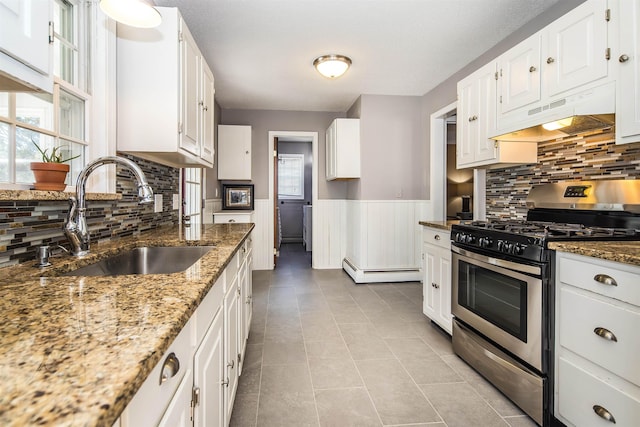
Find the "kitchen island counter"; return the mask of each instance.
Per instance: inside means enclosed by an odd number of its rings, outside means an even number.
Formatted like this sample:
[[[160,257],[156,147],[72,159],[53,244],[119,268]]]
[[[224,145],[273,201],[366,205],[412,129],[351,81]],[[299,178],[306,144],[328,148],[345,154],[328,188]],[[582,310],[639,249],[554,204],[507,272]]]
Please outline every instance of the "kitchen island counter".
[[[92,253],[81,259],[64,256],[50,259],[54,265],[40,271],[31,263],[0,269],[0,307],[4,320],[0,326],[0,424],[5,426],[42,425],[71,426],[111,426],[122,412],[216,281],[253,228],[254,224],[218,224],[182,229],[176,227],[157,229],[135,236],[92,245]],[[216,247],[185,271],[172,274],[93,277],[58,277],[63,273],[124,251],[143,246],[182,246],[187,245],[212,245]]]
[[[571,242],[549,242],[549,249],[607,260],[631,265],[640,266],[640,242],[634,241],[605,242],[601,241],[575,241]]]

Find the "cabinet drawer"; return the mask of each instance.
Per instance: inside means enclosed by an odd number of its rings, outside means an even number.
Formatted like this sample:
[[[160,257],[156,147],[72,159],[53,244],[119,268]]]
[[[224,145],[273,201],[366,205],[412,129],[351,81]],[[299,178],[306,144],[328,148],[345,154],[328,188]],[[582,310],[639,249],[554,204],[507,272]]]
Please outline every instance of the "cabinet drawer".
[[[568,284],[635,305],[640,307],[640,288],[638,284],[640,275],[640,268],[609,262],[604,262],[591,257],[573,256],[562,254],[559,257],[558,274],[560,282]],[[603,283],[612,278],[616,284],[615,286]]]
[[[253,217],[252,213],[219,213],[215,212],[214,215],[214,223],[249,223],[253,222]]]
[[[640,419],[640,401],[629,395],[604,382],[567,360],[560,357],[558,369],[559,380],[558,385],[558,406],[557,411],[562,418],[575,426],[614,426],[613,422],[607,421],[596,414],[593,406],[598,405],[611,413],[615,419],[615,427],[628,427],[637,426]]]
[[[195,330],[194,337],[194,347],[200,343],[204,337],[206,332],[214,318],[216,314],[221,308],[223,304],[225,286],[225,272],[218,279],[198,307],[195,313],[196,320],[193,325]]]
[[[640,386],[640,365],[637,361],[640,350],[640,336],[638,332],[640,328],[640,314],[573,291],[567,287],[563,287],[560,292],[559,318],[560,332],[560,345],[593,362],[629,381]],[[596,334],[596,328],[604,328],[614,334],[616,341],[609,340]],[[601,334],[606,331],[598,330]]]
[[[149,375],[124,411],[121,417],[121,427],[133,427],[156,426],[163,415],[182,379],[191,368],[192,347],[191,342],[192,320],[190,320],[181,331]],[[175,375],[166,379],[163,383],[160,383],[161,373],[165,362],[172,353],[178,361],[179,367]]]
[[[445,230],[439,230],[427,227],[423,227],[423,239],[424,243],[432,244],[443,248],[450,249],[451,246],[450,241],[450,232]]]

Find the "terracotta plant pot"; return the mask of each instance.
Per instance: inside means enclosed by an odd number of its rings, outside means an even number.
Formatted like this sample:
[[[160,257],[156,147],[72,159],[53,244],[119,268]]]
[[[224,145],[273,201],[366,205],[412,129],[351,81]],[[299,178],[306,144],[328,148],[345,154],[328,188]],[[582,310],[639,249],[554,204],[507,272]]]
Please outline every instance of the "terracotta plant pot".
[[[54,163],[32,162],[30,166],[35,178],[34,189],[38,190],[59,191],[63,191],[66,187],[64,182],[71,167],[67,164],[59,163]]]

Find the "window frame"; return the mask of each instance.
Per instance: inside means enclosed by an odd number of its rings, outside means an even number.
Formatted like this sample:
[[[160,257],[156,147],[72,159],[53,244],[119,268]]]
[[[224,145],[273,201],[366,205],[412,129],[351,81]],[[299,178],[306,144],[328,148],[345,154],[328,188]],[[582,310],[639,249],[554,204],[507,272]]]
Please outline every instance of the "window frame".
[[[305,178],[304,174],[305,170],[305,155],[296,153],[278,153],[278,198],[285,200],[305,200]],[[280,187],[283,182],[281,174],[282,168],[281,161],[286,161],[287,159],[292,160],[296,160],[299,165],[297,168],[299,173],[297,177],[300,190],[300,192],[296,194],[283,194]]]

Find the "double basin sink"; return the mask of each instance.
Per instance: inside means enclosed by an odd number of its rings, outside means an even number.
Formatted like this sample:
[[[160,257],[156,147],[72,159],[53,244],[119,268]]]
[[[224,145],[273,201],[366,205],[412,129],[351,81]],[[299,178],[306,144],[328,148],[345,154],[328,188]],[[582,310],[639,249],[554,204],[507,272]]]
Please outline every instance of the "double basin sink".
[[[108,276],[148,274],[170,274],[185,271],[207,253],[215,246],[178,246],[176,247],[139,247],[63,274],[63,276]]]

